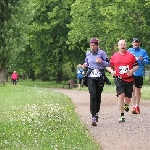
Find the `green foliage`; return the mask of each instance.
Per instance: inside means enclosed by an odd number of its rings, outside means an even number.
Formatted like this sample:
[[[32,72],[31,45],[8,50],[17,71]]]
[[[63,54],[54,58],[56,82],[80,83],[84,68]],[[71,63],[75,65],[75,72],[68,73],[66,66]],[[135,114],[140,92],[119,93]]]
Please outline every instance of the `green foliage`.
[[[108,56],[112,55],[116,50],[116,45],[118,40],[120,39],[124,39],[128,42],[128,46],[131,46],[131,39],[134,37],[139,37],[142,41],[144,47],[148,50],[149,40],[145,40],[148,39],[149,33],[149,19],[147,18],[150,10],[149,7],[150,7],[150,3],[146,1],[126,0],[122,3],[123,2],[119,0],[115,1],[97,0],[90,0],[87,2],[82,2],[78,0],[72,5],[71,9],[72,21],[70,25],[69,26],[71,30],[69,33],[69,40],[71,47],[71,49],[75,49],[78,44],[80,46],[81,41],[86,39],[87,43],[91,37],[98,37],[100,40],[100,46],[101,48],[106,50]],[[83,44],[83,48],[81,47],[82,50],[89,48],[84,46]]]
[[[64,65],[62,70],[63,74],[63,77],[62,75],[63,80],[67,80],[76,78],[76,65],[72,70],[72,66],[70,62],[69,62],[65,64]]]
[[[1,8],[0,17],[1,18],[0,25],[1,29],[0,34],[1,34],[0,39],[0,46],[1,44],[0,51],[0,73],[1,75],[0,76],[4,76],[5,78],[6,72],[6,67],[8,71],[8,72],[12,72],[13,70],[17,64],[14,62],[17,58],[17,56],[19,52],[24,50],[24,46],[25,46],[27,42],[26,38],[26,34],[28,30],[28,22],[32,16],[30,12],[29,5],[30,4],[28,0],[26,1],[18,0],[14,1],[10,0],[6,1],[5,0],[1,0],[0,4],[2,9]],[[6,79],[4,78],[0,78],[0,83],[6,84],[5,83]]]
[[[62,70],[63,64],[65,64],[68,60],[67,53],[68,47],[66,44],[67,35],[69,30],[66,26],[66,24],[70,23],[70,6],[72,3],[72,1],[60,1],[56,0],[56,1],[49,0],[39,1],[41,0],[34,2],[34,15],[33,20],[30,24],[30,34],[29,38],[30,44],[30,51],[34,54],[33,58],[29,57],[30,63],[30,68],[36,72],[38,67],[40,72],[36,73],[41,76],[45,76],[50,72],[49,76],[55,76],[57,81],[61,81],[62,77]],[[36,62],[36,65],[33,63]]]
[[[64,77],[69,78],[72,76],[75,71],[75,66],[80,63],[84,62],[85,53],[89,48],[89,40],[91,37],[95,37],[99,38],[100,44],[100,48],[105,50],[109,58],[117,49],[117,43],[119,39],[126,39],[129,48],[131,45],[131,41],[133,37],[137,37],[141,39],[142,43],[142,47],[146,49],[150,55],[149,46],[150,42],[149,38],[150,22],[149,16],[150,12],[150,1],[125,0],[122,4],[122,0],[111,1],[113,0],[90,0],[86,1],[76,0],[35,0],[18,0],[16,1],[12,0],[4,1],[6,0],[1,0],[0,21],[0,46],[0,74],[5,77],[7,67],[7,73],[17,70],[21,76],[26,76],[32,79],[50,80],[55,79],[60,83]],[[71,70],[70,69],[68,74],[64,68],[69,61]],[[0,78],[0,84],[5,82],[4,78]]]

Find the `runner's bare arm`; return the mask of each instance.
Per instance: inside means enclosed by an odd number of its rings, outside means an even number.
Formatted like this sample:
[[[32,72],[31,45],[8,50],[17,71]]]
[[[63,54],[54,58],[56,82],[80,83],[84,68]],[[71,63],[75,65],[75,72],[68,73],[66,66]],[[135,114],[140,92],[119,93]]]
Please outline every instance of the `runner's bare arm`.
[[[116,75],[116,71],[114,71],[112,67],[106,67],[106,68],[113,76]]]

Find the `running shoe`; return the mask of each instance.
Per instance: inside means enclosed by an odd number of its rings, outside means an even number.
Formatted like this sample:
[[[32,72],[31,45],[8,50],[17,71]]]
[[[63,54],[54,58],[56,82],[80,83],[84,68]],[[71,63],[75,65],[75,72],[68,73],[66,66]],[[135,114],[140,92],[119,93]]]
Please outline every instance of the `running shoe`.
[[[136,107],[132,107],[132,114],[136,114]]]
[[[124,105],[124,109],[127,113],[129,110],[129,105],[127,104]]]
[[[123,115],[119,120],[119,122],[125,122],[125,117]]]
[[[138,105],[136,108],[136,114],[140,114],[140,109]]]
[[[78,88],[79,92],[81,89],[82,88]]]
[[[116,97],[118,97],[118,93],[116,93]]]
[[[96,122],[98,122],[98,118],[99,118],[97,114],[95,117],[96,118]]]
[[[96,126],[97,126],[96,123],[96,118],[94,117],[93,116],[91,125]]]

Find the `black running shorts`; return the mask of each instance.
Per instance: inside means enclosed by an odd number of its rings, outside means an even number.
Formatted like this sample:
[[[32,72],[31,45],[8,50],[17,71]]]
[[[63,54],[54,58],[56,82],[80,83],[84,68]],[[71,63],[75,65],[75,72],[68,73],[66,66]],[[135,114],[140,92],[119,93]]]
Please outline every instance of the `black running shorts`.
[[[115,82],[117,95],[119,95],[123,93],[125,93],[125,97],[131,98],[132,97],[133,87],[133,82],[126,82],[122,80],[115,79]]]
[[[134,76],[134,80],[133,85],[135,85],[135,87],[140,88],[142,88],[143,82],[143,77],[139,76]]]

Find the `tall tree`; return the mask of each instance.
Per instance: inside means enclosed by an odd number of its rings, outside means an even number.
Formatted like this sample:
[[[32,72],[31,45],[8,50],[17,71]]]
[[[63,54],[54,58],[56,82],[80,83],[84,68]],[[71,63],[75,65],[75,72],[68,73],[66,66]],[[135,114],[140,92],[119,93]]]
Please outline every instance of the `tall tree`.
[[[41,73],[41,76],[45,76],[46,78],[50,76],[54,76],[55,77],[57,82],[60,82],[62,79],[62,68],[67,59],[67,53],[68,47],[66,44],[66,40],[67,42],[69,28],[67,26],[70,22],[70,7],[73,2],[72,0],[65,1],[61,0],[54,0],[56,1],[48,0],[39,0],[35,2],[34,10],[35,8],[35,14],[32,22],[30,28],[30,46],[31,50],[36,52],[36,58],[34,57],[35,58],[39,69]],[[34,66],[34,70],[35,68],[37,66]]]
[[[0,84],[5,84],[6,80],[6,68],[10,68],[9,67],[8,65],[13,66],[13,64],[10,65],[10,62],[13,63],[12,60],[15,60],[16,56],[20,50],[23,50],[23,48],[26,42],[25,37],[24,35],[26,30],[27,30],[25,22],[29,21],[28,20],[27,18],[30,18],[28,14],[27,16],[27,13],[30,14],[27,10],[25,6],[27,5],[29,1],[27,0],[24,4],[24,1],[20,0],[1,0],[0,3],[0,8],[1,6],[0,13],[0,26],[1,30],[0,35],[0,76]],[[24,34],[21,33],[25,32],[24,33]]]
[[[78,0],[76,0],[74,4],[72,5],[71,9],[72,21],[69,27],[70,27],[71,31],[69,33],[69,39],[70,47],[73,51],[74,50],[79,46],[84,51],[87,49],[86,45],[81,46],[83,41],[88,41],[90,37],[98,37],[100,40],[100,45],[102,49],[106,49],[107,53],[110,56],[115,50],[117,41],[120,39],[125,39],[129,43],[128,47],[129,46],[133,37],[139,37],[142,41],[146,41],[145,39],[149,36],[149,32],[148,31],[150,27],[149,24],[149,20],[148,16],[150,9],[149,10],[150,4],[148,1],[126,0],[122,3],[122,1],[118,0],[90,0],[85,2]]]

